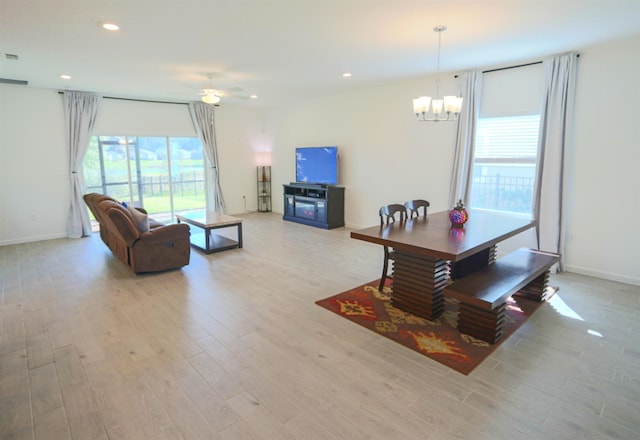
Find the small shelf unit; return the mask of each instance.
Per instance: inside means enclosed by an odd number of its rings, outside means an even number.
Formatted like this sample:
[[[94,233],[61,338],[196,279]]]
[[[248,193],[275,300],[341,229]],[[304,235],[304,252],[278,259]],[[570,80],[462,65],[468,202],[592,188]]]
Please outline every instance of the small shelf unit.
[[[272,212],[271,199],[271,166],[257,166],[257,194],[258,212]]]

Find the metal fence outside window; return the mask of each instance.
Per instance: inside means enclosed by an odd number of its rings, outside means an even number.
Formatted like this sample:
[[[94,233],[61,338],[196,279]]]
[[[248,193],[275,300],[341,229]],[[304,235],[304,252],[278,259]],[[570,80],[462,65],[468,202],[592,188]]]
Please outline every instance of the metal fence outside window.
[[[471,199],[471,207],[519,213],[530,213],[532,208],[532,202],[534,183],[534,178],[503,176],[499,174],[491,176],[474,176],[472,184]]]
[[[203,194],[205,193],[204,173],[200,171],[193,171],[191,172],[180,173],[171,181],[173,196],[179,196]],[[170,183],[167,176],[158,175],[156,176],[142,176],[139,182],[133,184],[138,187],[142,194],[142,198],[151,197],[168,196]],[[87,187],[88,192],[97,192],[110,195],[119,198],[128,198],[128,191],[129,187],[127,182],[112,182],[97,186],[91,186]]]
[[[194,171],[191,172],[181,173],[174,177],[170,183],[167,175],[151,176],[142,176],[139,187],[142,189],[143,198],[145,196],[151,197],[164,196],[169,194],[169,185],[171,184],[174,197],[189,195],[203,194],[205,190],[204,179],[204,172]]]

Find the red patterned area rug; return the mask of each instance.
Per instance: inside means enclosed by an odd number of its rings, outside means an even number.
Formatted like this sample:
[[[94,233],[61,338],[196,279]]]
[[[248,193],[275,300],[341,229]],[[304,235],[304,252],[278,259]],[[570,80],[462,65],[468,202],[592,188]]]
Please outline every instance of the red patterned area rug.
[[[438,319],[431,321],[402,311],[390,305],[390,280],[382,292],[377,291],[379,281],[374,281],[315,303],[351,321],[405,346],[449,367],[463,374],[467,375],[512,334],[538,309],[541,303],[523,298],[509,298],[507,305],[507,310],[503,336],[498,343],[493,345],[461,333],[457,330],[458,304],[456,299],[446,298],[444,312]]]

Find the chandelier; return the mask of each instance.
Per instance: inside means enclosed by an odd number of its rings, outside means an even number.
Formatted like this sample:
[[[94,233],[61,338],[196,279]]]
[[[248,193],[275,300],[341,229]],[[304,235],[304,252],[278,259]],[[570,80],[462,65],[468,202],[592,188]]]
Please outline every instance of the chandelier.
[[[446,31],[446,26],[441,25],[435,27],[433,30],[438,33],[437,75],[436,76],[436,94],[434,99],[428,96],[423,96],[412,100],[414,111],[419,121],[431,121],[435,122],[446,121],[455,121],[461,110],[463,98],[455,96],[445,96],[441,99],[439,94],[440,78],[440,63],[441,41],[442,32]],[[428,115],[430,104],[432,108],[433,118]],[[446,118],[444,118],[443,109],[446,114]]]

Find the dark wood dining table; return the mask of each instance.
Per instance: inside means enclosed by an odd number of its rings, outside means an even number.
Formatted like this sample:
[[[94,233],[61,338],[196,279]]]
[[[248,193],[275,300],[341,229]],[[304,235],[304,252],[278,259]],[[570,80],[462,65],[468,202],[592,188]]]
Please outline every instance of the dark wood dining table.
[[[469,213],[469,219],[463,228],[452,227],[449,218],[449,211],[438,212],[401,222],[396,222],[389,225],[375,226],[351,232],[351,238],[357,239],[393,248],[395,255],[393,264],[391,301],[394,306],[407,312],[432,320],[438,317],[444,309],[444,298],[443,291],[450,279],[458,279],[469,273],[486,266],[495,260],[498,243],[535,226],[535,221],[527,217],[471,209]]]

